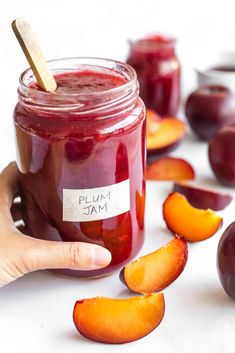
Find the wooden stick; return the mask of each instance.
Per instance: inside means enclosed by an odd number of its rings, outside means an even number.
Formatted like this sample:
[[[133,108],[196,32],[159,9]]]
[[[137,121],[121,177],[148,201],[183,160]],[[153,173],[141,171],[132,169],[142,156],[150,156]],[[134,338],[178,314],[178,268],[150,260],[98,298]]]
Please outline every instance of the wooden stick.
[[[17,18],[19,19],[14,20],[12,24],[12,28],[21,47],[26,57],[40,87],[45,91],[52,92],[56,90],[57,86],[56,82],[45,58],[42,52],[38,42],[32,29],[30,25],[26,20],[22,18]]]

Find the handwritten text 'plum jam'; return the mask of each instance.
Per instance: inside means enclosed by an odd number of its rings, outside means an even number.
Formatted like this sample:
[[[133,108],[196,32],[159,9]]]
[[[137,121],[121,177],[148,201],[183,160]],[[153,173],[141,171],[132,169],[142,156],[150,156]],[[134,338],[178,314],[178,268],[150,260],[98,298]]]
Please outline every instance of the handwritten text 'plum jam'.
[[[105,219],[119,215],[130,210],[130,181],[128,180],[115,184],[97,188],[85,189],[63,189],[63,220],[66,221],[78,222]]]

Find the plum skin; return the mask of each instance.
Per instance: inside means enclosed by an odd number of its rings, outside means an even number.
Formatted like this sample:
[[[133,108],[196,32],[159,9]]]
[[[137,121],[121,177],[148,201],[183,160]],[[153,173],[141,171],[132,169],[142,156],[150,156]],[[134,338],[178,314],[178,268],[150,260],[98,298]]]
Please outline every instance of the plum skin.
[[[231,298],[235,300],[235,222],[233,222],[227,228],[224,232],[219,242],[217,252],[217,269],[221,283],[225,291]]]
[[[192,93],[188,98],[186,102],[185,109],[185,114],[190,126],[199,138],[203,140],[210,140],[215,134],[219,129],[228,124],[235,122],[235,97],[231,91],[225,87],[217,85],[211,85],[202,87]]]
[[[235,152],[234,154],[235,148],[235,124],[232,124],[221,129],[212,139],[209,144],[208,151],[208,155],[211,168],[218,180],[222,183],[227,186],[234,187],[235,185]]]
[[[173,188],[173,192],[178,192],[184,195],[193,207],[204,209],[208,209],[209,208],[215,211],[222,210],[229,205],[233,198],[230,194],[221,193],[211,189],[202,188],[192,185],[188,183],[180,183],[175,182]]]

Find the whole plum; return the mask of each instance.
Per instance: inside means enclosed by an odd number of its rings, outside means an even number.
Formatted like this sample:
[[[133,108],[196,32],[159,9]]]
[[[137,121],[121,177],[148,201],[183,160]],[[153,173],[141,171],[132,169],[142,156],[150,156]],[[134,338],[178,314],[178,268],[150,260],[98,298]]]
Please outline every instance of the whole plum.
[[[208,153],[210,165],[215,175],[219,181],[225,185],[233,187],[235,186],[235,124],[233,124],[225,127],[220,130],[212,139],[209,144]]]
[[[188,98],[186,102],[185,111],[188,122],[192,129],[200,139],[205,140],[210,140],[219,129],[224,126],[231,123],[235,122],[235,95],[227,88],[223,86],[213,85],[201,87],[192,93]]]
[[[224,232],[220,240],[218,245],[217,256],[217,268],[220,280],[223,287],[227,294],[235,300],[235,221],[229,225],[229,226]]]

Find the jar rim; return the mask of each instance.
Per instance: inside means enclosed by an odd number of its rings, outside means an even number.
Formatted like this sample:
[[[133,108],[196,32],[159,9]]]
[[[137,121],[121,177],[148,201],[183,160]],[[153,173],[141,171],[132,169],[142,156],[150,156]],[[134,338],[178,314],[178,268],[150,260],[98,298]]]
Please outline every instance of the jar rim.
[[[27,69],[23,71],[19,78],[20,87],[18,91],[24,95],[28,96],[30,92],[33,93],[35,98],[40,98],[44,99],[50,95],[61,99],[70,97],[77,98],[81,98],[102,97],[108,94],[113,94],[131,89],[132,85],[137,83],[137,75],[134,69],[129,65],[120,61],[109,59],[97,57],[85,57],[68,57],[56,59],[48,60],[49,66],[53,73],[63,73],[68,72],[74,69],[74,71],[79,68],[79,62],[81,68],[83,64],[84,66],[88,66],[95,69],[102,70],[111,70],[115,74],[122,74],[127,80],[122,84],[118,86],[101,91],[97,92],[76,93],[76,92],[69,93],[69,92],[58,93],[56,92],[49,92],[37,89],[29,86],[29,84],[35,82],[36,79],[31,68],[27,68]],[[56,65],[60,63],[65,65],[68,63],[75,65],[72,69],[64,67],[65,68]],[[114,66],[120,67],[120,71],[117,69],[114,70]],[[54,63],[56,67],[53,67]]]

